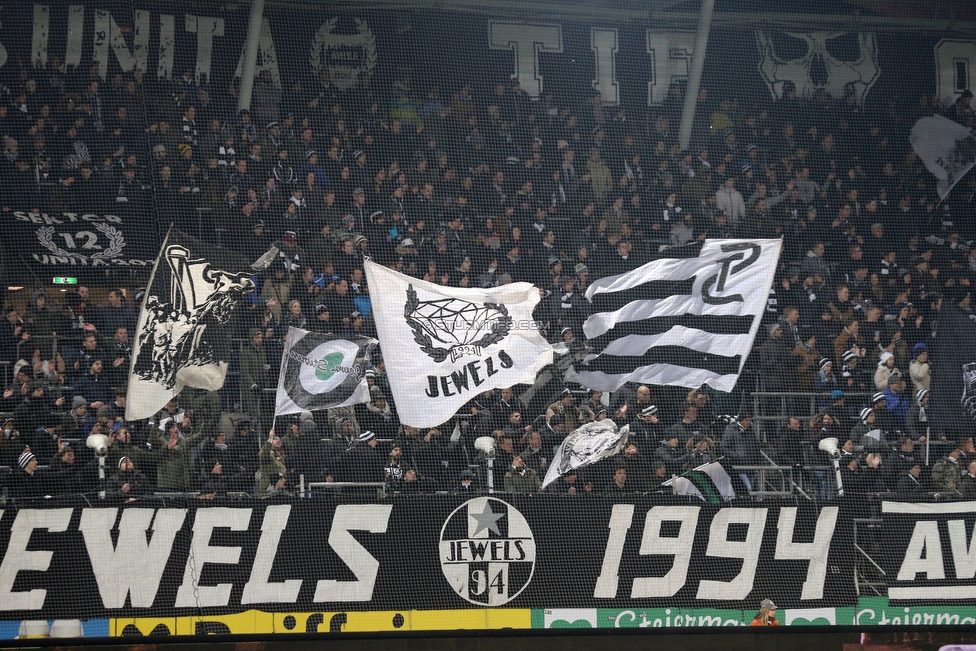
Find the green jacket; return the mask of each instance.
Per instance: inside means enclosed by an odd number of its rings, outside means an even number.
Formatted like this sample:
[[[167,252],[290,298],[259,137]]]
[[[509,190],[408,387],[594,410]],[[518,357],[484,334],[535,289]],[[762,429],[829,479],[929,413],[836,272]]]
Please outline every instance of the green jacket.
[[[168,440],[160,436],[156,437],[152,443],[157,461],[157,489],[164,490],[191,491],[192,487],[191,481],[192,461],[191,455],[192,449],[204,436],[204,430],[200,428],[197,432],[188,437],[179,440],[172,449],[168,447]]]
[[[272,478],[277,481],[277,474],[286,474],[287,470],[283,458],[279,459],[272,451],[270,443],[266,441],[259,454],[260,471],[259,494],[264,494],[267,490]]]
[[[537,473],[530,468],[525,468],[525,472],[521,474],[511,469],[506,473],[504,480],[504,485],[506,493],[538,493],[541,487],[541,481]]]
[[[267,373],[264,368],[267,362],[264,346],[258,347],[251,342],[245,346],[241,354],[241,367],[244,390],[250,390],[251,386],[255,384],[262,388],[266,388],[266,379]]]
[[[946,457],[937,462],[933,468],[931,477],[933,486],[936,490],[940,492],[957,490],[960,486],[964,466],[957,461],[953,462],[950,458]]]

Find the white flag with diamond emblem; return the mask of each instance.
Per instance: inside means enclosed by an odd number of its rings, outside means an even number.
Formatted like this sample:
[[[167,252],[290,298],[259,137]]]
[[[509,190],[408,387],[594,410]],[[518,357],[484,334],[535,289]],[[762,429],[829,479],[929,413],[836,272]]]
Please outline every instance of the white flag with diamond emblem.
[[[442,286],[409,277],[367,260],[365,268],[382,355],[401,422],[414,427],[433,427],[448,421],[463,405],[483,391],[533,382],[538,371],[552,363],[552,349],[539,332],[539,325],[532,318],[533,309],[540,300],[538,289],[527,283],[515,283],[492,289],[469,289]]]

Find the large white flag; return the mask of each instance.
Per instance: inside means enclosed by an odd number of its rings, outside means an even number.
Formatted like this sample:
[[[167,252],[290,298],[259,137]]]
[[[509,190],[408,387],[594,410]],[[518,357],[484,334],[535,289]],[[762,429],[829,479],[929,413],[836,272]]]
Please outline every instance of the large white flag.
[[[311,332],[290,326],[285,341],[277,390],[275,416],[347,406],[368,402],[370,398],[369,389],[365,376],[371,352],[377,341],[370,338],[360,338],[353,340],[326,334]]]
[[[929,171],[937,177],[937,189],[941,200],[945,199],[958,181],[976,165],[976,137],[967,127],[942,116],[932,116],[919,119],[913,127],[910,136],[910,141],[914,150]]]
[[[244,295],[254,289],[252,277],[261,265],[248,263],[243,256],[199,241],[171,227],[158,255],[141,308],[133,344],[127,395],[126,420],[136,420],[149,417],[162,408],[186,386],[215,391],[223,386],[231,354],[230,321],[234,310]]]
[[[627,273],[594,281],[585,293],[593,308],[582,329],[593,351],[564,376],[596,391],[614,391],[627,382],[698,387],[706,383],[720,391],[732,391],[751,348],[767,301],[782,244],[781,240],[716,240],[667,250],[657,259]]]
[[[601,460],[617,454],[622,450],[628,438],[629,424],[619,429],[612,419],[605,419],[584,424],[572,432],[561,442],[547,471],[540,490],[544,490],[550,484],[561,476],[579,468],[593,464]]]
[[[383,358],[401,423],[417,427],[432,427],[446,422],[467,402],[483,391],[534,381],[539,370],[552,363],[552,349],[539,332],[531,313],[540,299],[538,289],[527,283],[516,283],[490,289],[472,289],[445,287],[406,276],[367,260],[365,270]]]

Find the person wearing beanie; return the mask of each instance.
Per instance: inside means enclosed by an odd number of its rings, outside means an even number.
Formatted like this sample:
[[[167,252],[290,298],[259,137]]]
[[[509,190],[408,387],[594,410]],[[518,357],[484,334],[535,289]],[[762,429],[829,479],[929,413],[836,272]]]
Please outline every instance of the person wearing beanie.
[[[909,374],[912,382],[912,386],[916,389],[930,389],[930,381],[931,383],[930,371],[929,354],[924,343],[916,343],[913,349],[913,359],[909,366]]]
[[[796,390],[795,371],[797,366],[796,359],[793,354],[793,342],[784,337],[784,331],[782,325],[778,322],[767,325],[768,338],[761,345],[759,350],[761,375],[764,389],[772,392]]]
[[[287,477],[286,454],[283,443],[281,438],[275,435],[275,429],[272,428],[258,455],[260,468],[259,494],[263,495],[274,487],[282,490],[286,486],[277,486],[281,478]]]
[[[851,428],[850,433],[850,438],[866,449],[881,448],[884,444],[884,433],[876,426],[876,415],[875,410],[870,407],[864,407],[860,413],[860,421]]]
[[[942,428],[929,406],[930,394],[928,389],[921,388],[916,392],[914,402],[908,409],[906,415],[906,426],[909,437],[918,442],[924,442],[930,435],[933,441],[948,440]]]
[[[884,391],[888,386],[889,379],[893,376],[901,377],[902,373],[895,365],[895,356],[889,352],[883,352],[880,356],[877,368],[875,372],[874,379],[875,389],[878,391]]]
[[[814,379],[814,391],[825,393],[831,392],[838,388],[837,379],[833,372],[833,362],[828,358],[822,358],[819,363],[819,371]]]
[[[379,449],[379,441],[375,433],[370,430],[364,430],[359,436],[355,443],[343,456],[341,463],[343,480],[348,481],[371,482],[380,482],[385,481],[386,477],[384,469],[386,459]]]
[[[38,498],[48,494],[49,484],[44,472],[37,469],[38,461],[36,457],[28,448],[18,456],[17,465],[10,479],[10,496],[14,498]]]
[[[859,366],[861,358],[857,352],[853,350],[848,350],[842,354],[842,362],[841,373],[839,379],[839,384],[849,391],[867,391],[873,387],[873,379],[867,378]]]
[[[107,479],[106,492],[116,494],[126,502],[132,502],[138,498],[151,494],[153,489],[152,482],[141,472],[136,470],[134,461],[128,456],[123,455],[119,459],[116,473]]]
[[[894,433],[898,428],[892,413],[887,410],[887,396],[885,392],[880,391],[873,394],[870,405],[875,413],[875,424],[882,432],[889,433]]]

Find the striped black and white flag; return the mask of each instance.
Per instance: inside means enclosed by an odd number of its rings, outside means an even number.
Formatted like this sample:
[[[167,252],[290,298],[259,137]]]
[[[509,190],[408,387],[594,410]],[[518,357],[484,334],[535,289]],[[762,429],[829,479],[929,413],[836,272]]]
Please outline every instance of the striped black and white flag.
[[[756,336],[783,243],[778,240],[713,240],[665,250],[658,258],[622,275],[595,280],[585,294],[593,308],[582,329],[592,350],[580,365],[568,370],[564,378],[600,391],[612,391],[629,382],[696,387],[706,384],[725,392],[733,389]]]

